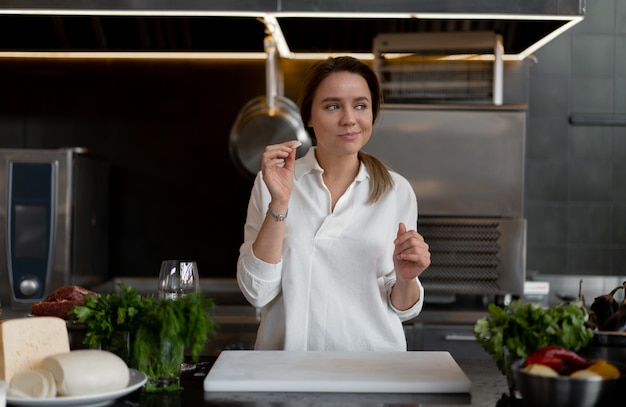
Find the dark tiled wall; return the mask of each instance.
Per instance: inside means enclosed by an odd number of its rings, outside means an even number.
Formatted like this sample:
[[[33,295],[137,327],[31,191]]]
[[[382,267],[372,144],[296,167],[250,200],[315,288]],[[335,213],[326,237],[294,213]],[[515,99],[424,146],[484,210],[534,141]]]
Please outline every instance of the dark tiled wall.
[[[168,258],[197,259],[202,277],[233,277],[252,180],[242,175],[232,163],[229,154],[229,133],[238,113],[247,101],[265,93],[265,66],[263,61],[198,62],[76,61],[0,60],[0,76],[3,85],[0,94],[0,148],[56,148],[70,146],[86,147],[91,154],[111,163],[110,230],[110,276],[157,276],[161,260]],[[296,84],[289,84],[289,89],[297,89]],[[286,87],[291,79],[286,75]]]
[[[574,125],[569,122],[570,114],[601,114],[623,119],[626,115],[626,0],[587,1],[586,20],[536,52],[537,64],[530,69],[529,129],[527,140],[526,183],[526,214],[528,221],[527,263],[528,270],[546,274],[601,275],[626,275],[626,125]]]

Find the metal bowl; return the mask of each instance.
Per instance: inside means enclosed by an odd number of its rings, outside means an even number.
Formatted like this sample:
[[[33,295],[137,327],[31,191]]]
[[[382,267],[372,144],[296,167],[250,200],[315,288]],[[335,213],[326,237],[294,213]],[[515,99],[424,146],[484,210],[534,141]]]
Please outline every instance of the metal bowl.
[[[523,360],[514,361],[513,369],[516,386],[522,397],[525,406],[540,407],[591,407],[612,405],[621,405],[624,398],[622,390],[626,384],[626,366],[616,362],[612,362],[620,369],[622,376],[612,379],[593,379],[571,378],[566,376],[552,377],[546,377],[528,373],[523,370]]]

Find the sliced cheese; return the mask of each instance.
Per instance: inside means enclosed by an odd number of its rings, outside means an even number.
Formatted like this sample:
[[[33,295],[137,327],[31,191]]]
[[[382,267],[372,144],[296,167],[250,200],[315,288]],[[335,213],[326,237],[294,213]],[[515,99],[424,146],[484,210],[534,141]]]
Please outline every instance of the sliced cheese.
[[[25,318],[8,319],[0,321],[0,379],[10,383],[15,374],[26,370],[32,370],[40,368],[41,361],[48,356],[59,353],[69,352],[70,348],[66,321],[57,317],[29,317]]]
[[[18,395],[18,398],[28,398],[35,399],[52,398],[56,396],[57,391],[55,379],[50,371],[42,369],[38,369],[20,372],[15,374],[11,382],[10,393]]]
[[[82,349],[51,355],[42,361],[42,368],[49,370],[54,375],[58,396],[75,396],[96,394],[120,390],[128,386],[130,378],[130,372],[125,362],[118,356],[112,352],[95,349]]]

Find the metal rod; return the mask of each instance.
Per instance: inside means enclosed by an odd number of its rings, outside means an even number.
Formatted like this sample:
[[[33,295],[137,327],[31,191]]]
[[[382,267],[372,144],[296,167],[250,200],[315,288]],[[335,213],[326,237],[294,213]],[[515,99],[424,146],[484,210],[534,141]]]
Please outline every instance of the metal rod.
[[[572,113],[569,120],[571,125],[604,126],[626,126],[626,114],[615,114],[607,113],[609,114],[597,113]]]

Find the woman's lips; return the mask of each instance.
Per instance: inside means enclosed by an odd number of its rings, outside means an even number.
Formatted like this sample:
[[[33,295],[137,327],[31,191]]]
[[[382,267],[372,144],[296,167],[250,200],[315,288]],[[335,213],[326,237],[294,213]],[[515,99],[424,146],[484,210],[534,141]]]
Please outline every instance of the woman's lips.
[[[358,132],[351,132],[349,133],[345,133],[340,135],[341,138],[348,140],[353,140],[358,138],[359,134]]]

